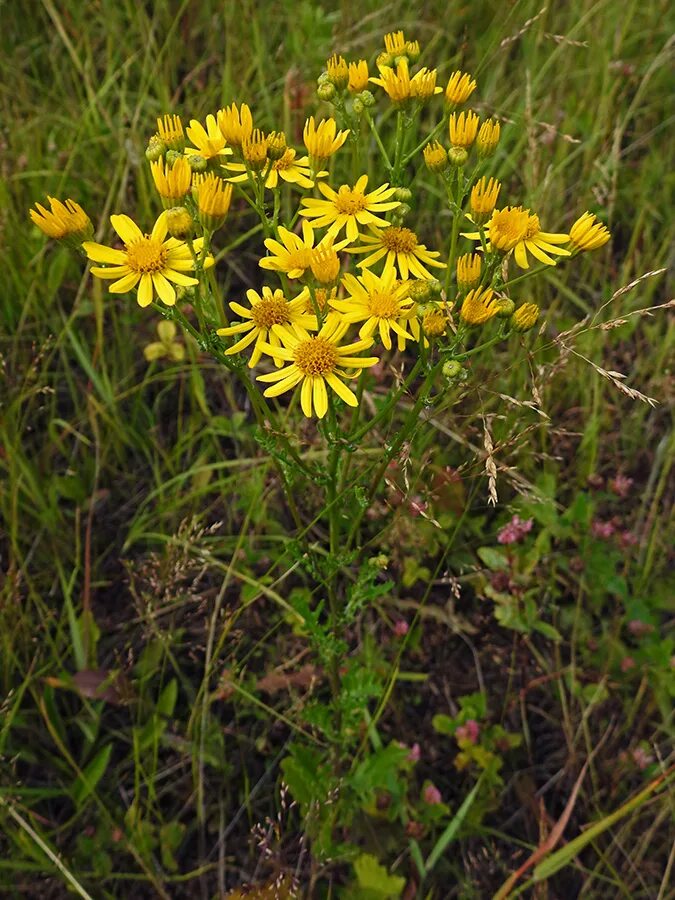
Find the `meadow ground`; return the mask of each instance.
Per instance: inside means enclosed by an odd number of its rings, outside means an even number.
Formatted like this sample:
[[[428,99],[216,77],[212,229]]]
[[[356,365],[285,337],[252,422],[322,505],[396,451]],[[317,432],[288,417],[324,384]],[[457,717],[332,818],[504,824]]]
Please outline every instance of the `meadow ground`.
[[[271,882],[295,874],[306,897],[486,898],[496,895],[546,898],[674,899],[673,772],[672,381],[673,332],[666,271],[672,244],[672,11],[666,0],[598,0],[365,4],[168,2],[38,0],[0,5],[0,515],[0,892],[9,897],[216,897],[247,883],[268,884],[252,896],[289,896]],[[305,117],[317,109],[316,78],[333,52],[374,62],[384,33],[400,28],[422,44],[424,65],[439,65],[439,85],[458,67],[477,77],[477,111],[501,116],[503,132],[493,171],[512,195],[545,212],[548,230],[563,231],[587,208],[612,230],[610,245],[543,273],[527,296],[546,311],[542,333],[515,336],[474,361],[470,376],[406,443],[359,525],[359,559],[379,560],[365,584],[352,557],[339,564],[362,587],[361,606],[346,635],[347,655],[376,686],[353,699],[357,719],[348,826],[318,835],[316,808],[317,705],[328,692],[325,674],[288,609],[319,601],[280,487],[277,448],[258,431],[245,392],[193,342],[183,338],[185,359],[147,362],[142,349],[156,338],[157,315],[106,289],[68,248],[45,241],[26,211],[46,194],[75,198],[90,213],[100,241],[110,238],[108,216],[119,211],[151,223],[160,211],[144,152],[158,115],[169,111],[200,119],[235,100],[249,103],[262,129],[282,129],[298,147]],[[216,236],[217,282],[222,302],[261,285],[259,228],[244,203],[234,203],[225,229]],[[442,192],[422,168],[411,201],[416,230],[430,248],[444,245],[450,223]],[[305,422],[295,436],[303,461],[322,461],[317,427]],[[382,379],[403,363],[395,354],[369,384],[366,399],[374,416],[383,397]],[[298,481],[300,517],[320,510],[320,486]],[[497,538],[515,514],[533,526],[511,544]],[[390,440],[383,424],[362,452],[374,458]],[[543,865],[507,882],[541,844]],[[409,765],[390,761],[397,741],[413,753]],[[320,513],[310,535],[318,548],[327,540]],[[370,145],[363,171],[377,171],[377,148]]]

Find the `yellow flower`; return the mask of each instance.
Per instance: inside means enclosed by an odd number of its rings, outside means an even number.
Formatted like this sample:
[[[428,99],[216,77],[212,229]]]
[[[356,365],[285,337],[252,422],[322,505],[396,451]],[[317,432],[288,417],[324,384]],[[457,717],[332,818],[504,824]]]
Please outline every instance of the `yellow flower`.
[[[316,317],[305,312],[306,299],[303,293],[289,302],[279,288],[273,292],[269,287],[263,286],[261,296],[252,288],[245,293],[250,304],[250,310],[235,301],[229,303],[232,310],[245,321],[216,330],[219,336],[228,336],[245,333],[243,337],[225,351],[225,355],[234,355],[256,341],[248,366],[252,368],[259,362],[263,352],[267,352],[272,356],[277,367],[282,367],[284,358],[276,352],[282,346],[272,327],[278,325],[290,326],[293,330],[315,329],[317,325]]]
[[[242,103],[240,108],[233,102],[230,107],[226,107],[218,111],[217,116],[218,126],[227,144],[240,150],[245,140],[251,137],[253,130],[253,123],[251,111],[247,104]]]
[[[180,116],[167,114],[157,119],[157,135],[166,146],[169,149],[181,152],[185,149],[185,138],[183,126]]]
[[[244,139],[242,145],[242,154],[249,167],[254,171],[262,171],[266,164],[267,160],[268,146],[267,139],[261,130],[256,128],[249,137]]]
[[[277,161],[281,159],[288,150],[287,142],[285,133],[282,131],[271,131],[267,136],[268,157],[270,160]]]
[[[347,86],[349,79],[349,70],[346,62],[344,58],[338,54],[334,54],[326,63],[327,72],[331,83],[339,90],[343,89]]]
[[[348,89],[350,93],[360,93],[367,89],[369,81],[369,74],[367,60],[360,60],[348,64]]]
[[[479,157],[483,158],[491,156],[494,152],[500,139],[501,128],[500,123],[490,120],[486,120],[481,126],[476,141],[476,145]]]
[[[314,277],[320,284],[327,285],[334,284],[338,279],[340,268],[340,260],[332,244],[318,247],[312,252],[310,264],[311,270]]]
[[[426,269],[424,264],[434,267],[443,268],[446,263],[438,262],[439,252],[426,250],[425,245],[419,244],[416,233],[407,227],[391,226],[382,229],[370,226],[372,234],[358,236],[364,244],[348,248],[350,253],[372,253],[358,265],[359,269],[370,267],[386,256],[385,268],[393,267],[396,263],[401,278],[406,279],[411,276],[422,279],[434,279],[433,275]]]
[[[404,52],[406,47],[406,43],[403,30],[389,33],[384,36],[384,43],[387,52],[393,56],[398,55]]]
[[[279,178],[288,183],[297,185],[306,188],[314,187],[314,182],[311,178],[311,171],[309,165],[309,158],[306,156],[296,159],[296,151],[292,148],[287,148],[282,157],[273,161],[265,180],[265,187],[269,189],[276,189],[279,185]],[[240,163],[227,164],[228,171],[241,171],[243,173],[227,180],[234,183],[244,181],[248,178],[245,169],[245,165]],[[316,173],[316,177],[323,177],[329,173],[322,171]]]
[[[277,354],[290,364],[279,371],[258,376],[258,381],[274,383],[263,392],[265,397],[275,397],[301,384],[301,406],[304,416],[311,417],[315,412],[318,418],[324,418],[328,409],[327,385],[348,405],[354,407],[358,405],[357,398],[342,379],[354,378],[359,371],[378,363],[378,357],[361,357],[353,355],[371,346],[373,340],[362,340],[345,345],[339,345],[349,326],[335,317],[329,317],[317,335],[312,335],[297,327],[295,333],[286,327],[274,326],[273,333],[280,338],[284,346],[278,351],[273,346],[264,348],[266,352]]]
[[[339,149],[343,146],[349,134],[349,129],[337,132],[337,122],[332,118],[321,121],[317,126],[313,116],[306,121],[303,132],[303,140],[315,168],[319,168]]]
[[[569,242],[569,235],[560,233],[549,233],[541,231],[538,215],[529,215],[526,231],[523,237],[516,245],[514,249],[514,258],[520,268],[529,269],[527,250],[539,261],[548,265],[556,265],[556,261],[549,254],[560,256],[571,256],[570,250],[555,245]]]
[[[536,324],[538,320],[540,312],[539,306],[534,303],[525,303],[518,308],[513,314],[511,318],[511,323],[513,330],[521,332],[525,332],[533,328]]]
[[[154,183],[166,209],[180,204],[190,189],[192,178],[192,171],[186,158],[181,156],[176,159],[172,166],[161,158],[151,163],[151,170]]]
[[[188,286],[197,284],[199,280],[184,273],[193,269],[193,260],[188,247],[185,243],[171,237],[167,238],[166,211],[158,217],[150,235],[144,235],[136,224],[127,215],[112,215],[109,220],[124,244],[124,249],[116,249],[94,242],[83,242],[83,247],[89,259],[106,265],[102,267],[92,267],[91,271],[96,277],[115,281],[109,287],[110,293],[125,293],[132,290],[138,285],[137,301],[142,308],[148,306],[156,293],[164,304],[171,306],[176,303],[176,293],[173,284]],[[203,239],[198,237],[193,244],[196,253],[201,250]],[[209,257],[204,265],[213,265],[213,258]]]
[[[391,101],[395,104],[403,104],[411,98],[411,82],[407,60],[403,58],[398,61],[396,69],[386,66],[378,66],[380,77],[370,77],[370,81],[382,87]]]
[[[423,66],[412,78],[410,84],[411,97],[424,103],[437,93],[441,93],[442,89],[436,86],[437,73],[436,69],[430,70]]]
[[[472,326],[482,325],[497,314],[499,308],[498,304],[494,298],[494,291],[490,288],[483,289],[477,288],[468,293],[462,304],[460,311],[460,318],[466,323]]]
[[[470,206],[475,221],[479,224],[486,222],[494,210],[501,188],[501,182],[490,177],[489,182],[484,175],[472,188],[470,196]]]
[[[575,221],[570,231],[569,239],[576,251],[589,251],[597,249],[603,246],[610,240],[611,234],[605,225],[597,221],[596,216],[587,211]]]
[[[144,353],[145,359],[149,362],[157,360],[165,357],[175,361],[180,361],[184,359],[185,355],[185,347],[180,343],[174,340],[176,332],[176,326],[172,321],[162,320],[157,326],[157,330],[160,341],[148,344],[144,349]]]
[[[327,314],[340,317],[330,309],[330,302],[336,298],[337,294],[337,287],[315,287],[313,299],[309,288],[305,287],[301,295],[305,297],[305,304],[304,311],[308,314],[314,314],[316,309],[323,315]]]
[[[302,203],[305,207],[299,214],[313,219],[312,228],[319,228],[329,225],[328,235],[335,237],[345,226],[347,238],[352,242],[357,238],[359,225],[379,225],[386,226],[390,223],[374,213],[391,210],[399,206],[401,202],[390,200],[397,188],[390,188],[386,183],[370,193],[365,193],[368,181],[368,175],[362,175],[354,186],[342,185],[337,192],[324,183],[318,183],[319,189],[326,199],[303,199]]]
[[[507,252],[514,248],[524,237],[528,230],[529,211],[519,207],[507,207],[494,211],[488,224],[484,230],[486,235],[490,235],[492,247],[503,252]],[[462,236],[476,240],[480,240],[480,232],[462,233]]]
[[[479,118],[474,112],[470,111],[459,113],[452,113],[449,122],[449,130],[450,142],[453,147],[458,147],[466,149],[472,145],[476,137],[478,129]]]
[[[71,199],[68,199],[64,202],[49,196],[50,211],[39,203],[35,203],[35,209],[30,209],[29,214],[32,221],[46,236],[58,240],[70,240],[77,243],[93,235],[93,228],[89,218],[80,205]]]
[[[409,287],[407,282],[397,282],[395,269],[387,268],[379,278],[367,269],[357,278],[347,273],[341,281],[350,296],[348,299],[331,301],[331,306],[341,314],[343,322],[348,324],[363,322],[358,335],[363,339],[371,338],[377,330],[383,345],[389,351],[392,347],[392,331],[397,337],[398,350],[404,350],[406,341],[415,339],[416,335],[408,332],[405,327],[415,316],[415,305],[409,296]]]
[[[448,155],[446,150],[438,141],[434,141],[427,144],[423,150],[423,155],[426,166],[433,172],[443,172],[448,166]]]
[[[171,207],[166,212],[166,220],[168,233],[173,237],[183,240],[193,233],[194,227],[193,219],[189,211],[183,206]]]
[[[445,332],[449,323],[449,319],[446,310],[445,303],[437,306],[431,306],[424,311],[422,318],[422,330],[427,337],[441,337]]]
[[[226,140],[219,128],[214,116],[210,113],[206,119],[206,128],[196,119],[191,120],[190,125],[186,130],[187,136],[193,146],[187,149],[187,154],[196,153],[206,160],[215,159],[222,155],[227,155],[232,153],[231,149],[225,147]]]
[[[479,254],[469,254],[461,255],[457,260],[456,273],[457,271],[457,283],[458,289],[462,292],[466,291],[478,284],[481,278],[482,264],[481,258]]]
[[[221,226],[228,213],[234,188],[212,172],[205,175],[196,174],[193,178],[193,196],[197,205],[200,221],[204,227],[212,232]]]
[[[476,87],[476,81],[468,74],[457,71],[450,76],[445,92],[445,96],[447,103],[454,106],[464,103],[474,91]]]
[[[328,246],[332,244],[331,238],[327,234],[314,248],[314,232],[309,222],[302,222],[302,237],[279,225],[278,229],[279,241],[269,238],[264,241],[266,247],[272,255],[263,258],[258,262],[261,268],[274,271],[283,272],[291,279],[300,278],[304,275],[306,270],[310,268],[315,250]],[[341,241],[334,249],[340,249],[347,245],[348,241]]]

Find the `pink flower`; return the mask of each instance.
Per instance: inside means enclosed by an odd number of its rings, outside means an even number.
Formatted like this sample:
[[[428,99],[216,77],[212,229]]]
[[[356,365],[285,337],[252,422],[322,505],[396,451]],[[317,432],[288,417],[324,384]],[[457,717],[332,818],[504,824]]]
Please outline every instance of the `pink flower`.
[[[640,770],[644,770],[648,765],[654,761],[653,755],[647,753],[644,748],[638,747],[632,751],[633,760]]]
[[[409,503],[409,512],[414,518],[424,514],[428,508],[428,504],[417,494]]]
[[[442,802],[442,797],[440,792],[433,783],[428,783],[423,790],[423,798],[425,802],[431,805],[435,805]]]
[[[625,656],[621,661],[620,666],[622,672],[626,672],[636,667],[636,664],[633,658],[629,656]]]
[[[655,630],[653,625],[639,620],[631,620],[628,624],[628,629],[633,636],[638,637],[642,637],[653,632]]]
[[[458,727],[455,732],[455,736],[457,740],[466,740],[473,744],[477,743],[480,731],[480,726],[474,719],[468,719],[465,724]]]
[[[627,549],[630,547],[635,546],[638,542],[638,538],[631,530],[627,530],[620,533],[618,539],[621,549]]]
[[[409,625],[404,619],[400,619],[395,622],[394,631],[395,635],[399,637],[403,637],[408,634],[409,629]]]
[[[614,524],[610,521],[603,521],[596,519],[591,522],[591,531],[594,537],[605,539],[609,539],[614,534],[615,528]]]
[[[414,743],[411,748],[408,757],[408,761],[414,763],[418,762],[421,757],[421,751],[419,743]]]
[[[620,497],[623,498],[627,497],[633,484],[633,479],[620,474],[619,474],[609,481],[609,486],[610,490]]]
[[[509,544],[519,542],[531,531],[533,524],[533,519],[521,520],[519,516],[515,515],[510,522],[499,531],[497,539],[500,544]]]

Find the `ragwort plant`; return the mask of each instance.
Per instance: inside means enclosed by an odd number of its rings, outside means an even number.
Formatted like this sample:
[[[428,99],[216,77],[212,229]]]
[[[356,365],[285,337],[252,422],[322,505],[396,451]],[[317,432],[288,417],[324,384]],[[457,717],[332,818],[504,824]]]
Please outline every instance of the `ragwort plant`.
[[[154,224],[140,226],[124,213],[109,217],[117,238],[112,246],[94,241],[90,219],[76,201],[49,198],[50,208],[37,204],[30,217],[45,234],[79,249],[92,262],[91,275],[109,282],[110,294],[134,294],[139,305],[161,315],[157,341],[145,349],[147,359],[182,358],[184,347],[176,338],[178,327],[244,388],[258,425],[257,440],[274,459],[294,530],[288,545],[310,586],[290,593],[291,626],[308,639],[331,694],[315,693],[303,712],[315,743],[296,739],[282,767],[317,857],[355,857],[355,847],[338,839],[362,810],[405,825],[422,878],[429,871],[469,810],[466,805],[446,827],[425,861],[417,842],[418,826],[440,824],[450,815],[432,783],[414,797],[410,789],[416,756],[395,742],[385,747],[376,728],[389,691],[372,642],[354,651],[352,629],[360,613],[394,586],[381,580],[387,558],[362,554],[361,526],[392,462],[433,411],[453,405],[453,386],[471,379],[467,361],[516,335],[534,331],[542,312],[527,296],[528,281],[539,273],[607,243],[611,234],[590,212],[583,212],[566,234],[544,230],[545,212],[531,209],[523,197],[507,199],[491,168],[501,137],[502,124],[495,118],[483,120],[467,106],[478,87],[470,73],[454,72],[444,89],[437,85],[437,70],[418,66],[420,46],[400,32],[388,34],[372,75],[366,60],[348,61],[334,54],[318,80],[318,98],[333,107],[332,116],[305,122],[303,150],[289,145],[283,131],[262,132],[246,103],[233,104],[185,127],[178,113],[161,116],[145,151],[162,207]],[[221,303],[213,252],[213,236],[226,225],[233,197],[245,202],[259,219],[264,242],[259,261],[265,284]],[[427,248],[415,229],[415,210],[424,207],[424,193],[415,186],[424,169],[437,178],[451,215],[446,247]],[[400,377],[375,409],[363,399],[381,358],[398,353],[403,364]],[[299,417],[311,420],[323,443],[323,453],[303,456]],[[466,800],[470,803],[498,777],[498,765],[486,768]],[[389,423],[393,427],[385,447],[368,447],[377,426]],[[380,164],[376,179],[362,171],[372,147]],[[314,510],[309,499],[318,486],[324,501]]]

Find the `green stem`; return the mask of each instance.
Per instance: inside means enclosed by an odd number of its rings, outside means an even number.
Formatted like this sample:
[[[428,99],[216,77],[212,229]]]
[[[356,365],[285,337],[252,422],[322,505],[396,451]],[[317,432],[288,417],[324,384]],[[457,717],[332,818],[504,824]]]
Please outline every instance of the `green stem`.
[[[410,152],[403,157],[401,164],[403,167],[409,162],[429,143],[434,140],[437,135],[443,128],[446,124],[446,117],[444,116],[443,118],[426,138],[421,142]]]
[[[386,150],[382,142],[372,117],[367,109],[365,109],[364,114],[374,136],[377,145],[383,158],[385,165],[391,177],[393,167]]]
[[[548,265],[543,265],[535,269],[532,269],[519,276],[504,283],[500,288],[504,288],[512,286],[534,275],[536,275],[550,268]]]

